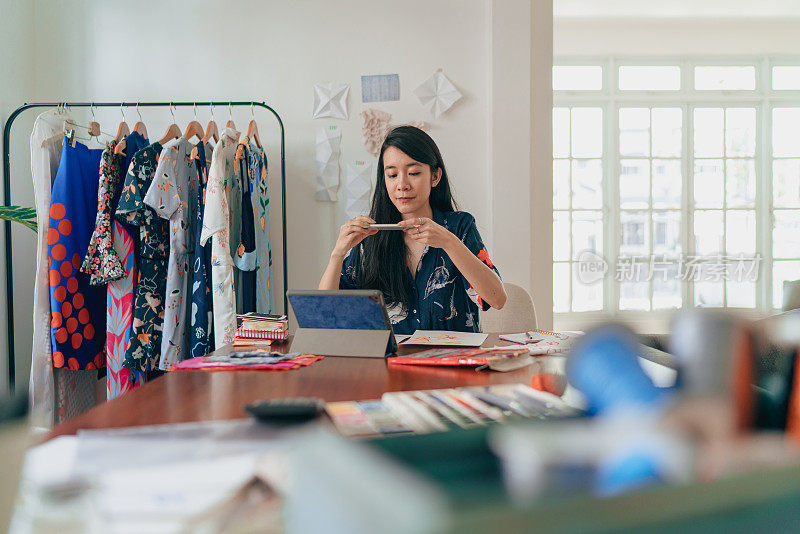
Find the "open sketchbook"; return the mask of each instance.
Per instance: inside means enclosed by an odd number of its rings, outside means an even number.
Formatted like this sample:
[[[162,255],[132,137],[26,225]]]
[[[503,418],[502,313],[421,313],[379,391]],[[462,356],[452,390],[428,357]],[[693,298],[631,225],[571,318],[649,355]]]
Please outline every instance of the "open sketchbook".
[[[407,339],[402,342],[403,345],[421,345],[479,347],[487,339],[487,334],[466,332],[451,331],[417,330]]]

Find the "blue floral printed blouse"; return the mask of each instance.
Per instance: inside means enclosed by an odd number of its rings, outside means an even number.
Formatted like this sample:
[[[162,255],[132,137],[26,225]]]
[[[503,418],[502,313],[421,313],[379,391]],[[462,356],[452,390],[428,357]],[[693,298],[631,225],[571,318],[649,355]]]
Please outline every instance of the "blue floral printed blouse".
[[[411,334],[418,329],[480,332],[478,307],[485,311],[490,308],[478,295],[467,280],[458,270],[443,249],[427,246],[423,251],[410,291],[412,305],[410,310],[403,310],[399,305],[388,309],[394,332],[398,334]],[[479,233],[473,216],[466,212],[443,212],[433,209],[433,220],[454,234],[485,264],[500,276],[498,271],[490,259]],[[362,265],[363,243],[352,249],[344,260],[339,285],[340,289],[358,289],[358,270]]]

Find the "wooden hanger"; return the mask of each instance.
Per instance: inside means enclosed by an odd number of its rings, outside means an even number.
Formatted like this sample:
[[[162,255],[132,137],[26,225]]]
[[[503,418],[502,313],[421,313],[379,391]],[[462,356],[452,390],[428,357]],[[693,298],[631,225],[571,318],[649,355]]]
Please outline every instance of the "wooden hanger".
[[[207,143],[212,137],[216,143],[219,141],[219,137],[218,128],[216,122],[212,119],[208,124],[204,135],[202,138],[202,143]]]
[[[148,139],[148,133],[142,117],[139,111],[139,104],[137,101],[136,110],[140,120],[136,122],[134,126],[134,131],[140,134],[143,138]]]
[[[247,132],[246,136],[249,138],[254,140],[258,148],[262,147],[259,136],[257,124],[255,120],[254,113],[254,102],[251,102],[251,120],[249,123]]]
[[[254,140],[258,148],[262,148],[259,136],[258,129],[257,125],[254,119],[249,122],[247,133],[247,137]]]
[[[158,142],[162,146],[172,139],[175,139],[181,136],[181,132],[175,121],[174,108],[171,102],[169,108],[173,119],[173,123],[169,125],[165,134]]]
[[[169,141],[177,138],[181,136],[181,132],[178,126],[173,123],[168,127],[166,132],[162,138],[158,141],[160,145],[165,145]]]
[[[232,114],[231,105],[229,102],[229,118],[226,124],[226,127],[236,129],[235,123],[232,119]]]
[[[130,134],[130,129],[126,121],[124,115],[123,106],[121,103],[120,109],[122,116],[122,120],[119,125],[116,135],[114,139],[116,142],[120,142],[124,137]]]
[[[186,140],[190,139],[196,135],[199,140],[202,140],[204,133],[203,129],[199,122],[193,119],[187,126],[183,136]]]

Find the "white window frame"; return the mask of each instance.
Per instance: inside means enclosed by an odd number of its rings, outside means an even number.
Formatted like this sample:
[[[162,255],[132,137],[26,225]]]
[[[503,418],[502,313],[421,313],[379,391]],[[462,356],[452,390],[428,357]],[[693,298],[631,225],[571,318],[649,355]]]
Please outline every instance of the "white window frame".
[[[742,310],[753,315],[771,314],[780,309],[781,303],[772,303],[772,231],[774,220],[771,209],[772,203],[772,110],[776,107],[800,107],[800,90],[772,90],[772,67],[786,65],[800,66],[800,57],[670,57],[570,56],[554,58],[554,65],[574,65],[601,66],[603,70],[603,88],[599,91],[554,91],[553,107],[589,106],[602,108],[604,114],[602,163],[603,185],[604,246],[603,255],[609,262],[609,273],[604,280],[604,311],[554,313],[554,319],[560,327],[582,326],[614,319],[634,323],[658,323],[658,330],[668,321],[676,310],[657,310],[645,311],[619,310],[619,285],[614,278],[616,267],[614,263],[620,243],[619,176],[620,169],[618,115],[620,107],[678,107],[682,109],[682,199],[680,208],[682,224],[681,246],[684,254],[690,254],[694,248],[692,236],[693,220],[689,194],[693,186],[693,141],[688,133],[693,132],[693,108],[698,107],[753,107],[756,111],[756,147],[755,154],[756,190],[756,252],[762,256],[757,280],[755,308]],[[618,89],[618,67],[624,65],[658,66],[673,65],[681,67],[681,88],[676,91],[622,91]],[[755,90],[694,90],[694,66],[735,66],[750,65],[755,67]],[[682,307],[694,307],[694,285],[681,281]]]

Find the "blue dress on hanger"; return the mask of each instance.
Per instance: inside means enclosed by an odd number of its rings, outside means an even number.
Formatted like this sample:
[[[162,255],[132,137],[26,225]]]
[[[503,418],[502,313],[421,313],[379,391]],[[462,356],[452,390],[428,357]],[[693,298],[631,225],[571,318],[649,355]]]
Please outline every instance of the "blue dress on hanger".
[[[65,135],[60,163],[53,185],[49,215],[48,240],[52,356],[54,367],[75,370],[93,370],[105,366],[106,300],[106,287],[89,285],[89,276],[80,270],[94,228],[98,205],[99,168],[103,149],[90,149],[81,143],[71,146]]]

